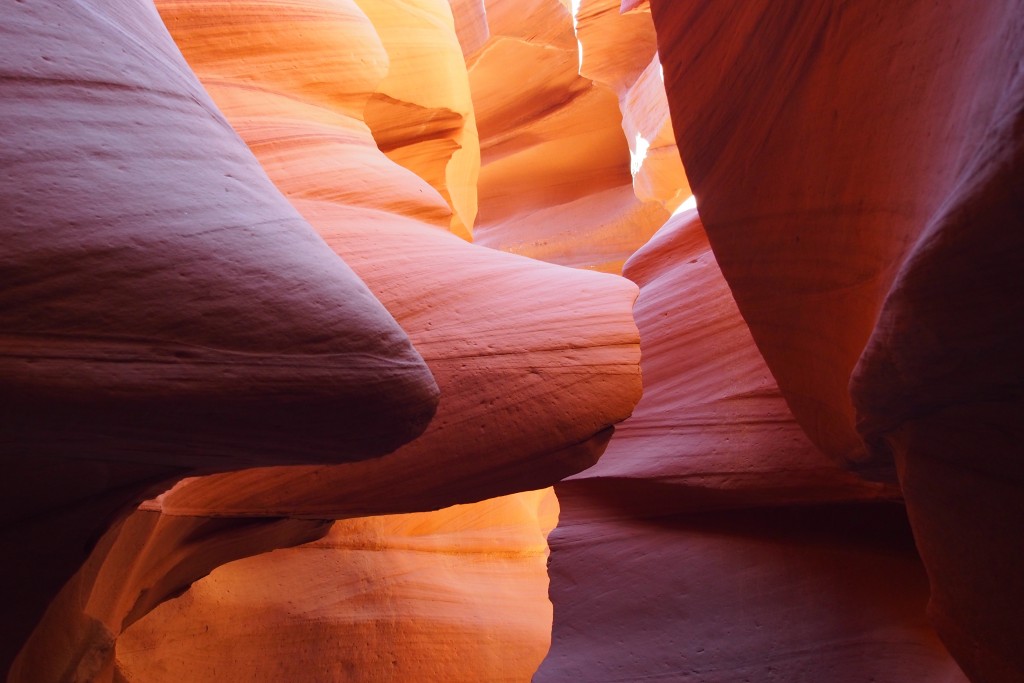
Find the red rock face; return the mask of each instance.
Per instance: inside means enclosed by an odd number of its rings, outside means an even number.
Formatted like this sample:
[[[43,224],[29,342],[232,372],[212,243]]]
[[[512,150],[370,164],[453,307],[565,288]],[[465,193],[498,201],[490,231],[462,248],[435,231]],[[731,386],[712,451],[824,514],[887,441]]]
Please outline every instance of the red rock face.
[[[958,683],[966,681],[923,616],[928,585],[906,527],[905,515],[900,505],[813,506],[695,514],[657,514],[650,505],[629,509],[615,492],[595,492],[576,486],[559,490],[560,524],[548,539],[552,549],[551,580],[555,612],[551,651],[533,681],[633,681],[688,680],[728,683],[735,681],[936,681]]]
[[[913,546],[902,507],[895,487],[864,482],[821,455],[797,426],[740,316],[694,211],[677,215],[628,261],[623,272],[642,288],[634,312],[641,335],[645,393],[633,416],[621,424],[598,465],[555,486],[561,503],[559,526],[551,536],[551,595],[555,608],[551,649],[534,680],[708,680],[964,681],[926,619],[927,581]],[[593,572],[596,566],[617,567],[614,572]]]
[[[1016,616],[1022,612],[1020,532],[1024,518],[1020,504],[1021,345],[1020,274],[1020,150],[1021,84],[1017,66],[1024,50],[1021,2],[998,2],[970,8],[954,3],[910,2],[895,10],[886,3],[824,4],[811,9],[770,3],[720,3],[713,10],[655,0],[653,6],[677,138],[715,253],[751,331],[797,418],[814,442],[832,455],[858,464],[896,462],[916,538],[932,584],[930,611],[946,643],[974,681],[1018,681],[1024,673],[1018,645],[1024,636]]]
[[[903,266],[886,301],[877,326],[855,372],[852,388],[860,419],[859,427],[869,443],[882,444],[894,451],[918,544],[932,581],[931,612],[946,643],[973,679],[985,681],[1017,681],[1024,671],[1019,645],[1024,632],[1017,618],[1024,606],[1024,587],[1020,579],[1024,558],[1020,544],[1024,510],[1020,495],[1024,472],[1020,446],[1024,437],[1020,388],[1024,383],[1024,305],[1018,295],[1024,282],[1019,266],[1024,247],[1018,228],[1024,218],[1021,178],[1024,158],[1024,81],[1017,73],[995,105],[984,140],[962,171],[956,189],[933,218]]]
[[[1016,683],[1024,678],[1024,553],[1020,552],[1024,373],[1022,145],[1024,2],[673,2],[666,0],[163,0],[63,5],[13,4],[0,21],[0,204],[6,211],[0,258],[0,467],[0,548],[4,548],[0,667],[9,682],[270,680],[621,681],[659,680]],[[694,187],[701,214],[677,210]]]
[[[566,485],[665,487],[676,494],[670,510],[763,505],[781,505],[898,497],[896,488],[866,483],[820,455],[796,423],[752,339],[718,267],[696,210],[676,215],[626,263],[624,274],[642,288],[633,312],[642,336],[644,395],[631,417],[619,426],[606,454],[596,466],[567,480]]]
[[[653,7],[677,140],[716,255],[754,337],[797,418],[814,443],[833,456],[858,463],[868,458],[857,434],[848,386],[852,370],[873,328],[881,305],[908,250],[957,184],[959,167],[972,155],[988,128],[992,103],[998,99],[1013,68],[1013,3],[992,3],[979,12],[956,3],[911,2],[895,11],[882,3],[823,4],[811,9],[767,3],[723,3],[712,12],[655,1]]]

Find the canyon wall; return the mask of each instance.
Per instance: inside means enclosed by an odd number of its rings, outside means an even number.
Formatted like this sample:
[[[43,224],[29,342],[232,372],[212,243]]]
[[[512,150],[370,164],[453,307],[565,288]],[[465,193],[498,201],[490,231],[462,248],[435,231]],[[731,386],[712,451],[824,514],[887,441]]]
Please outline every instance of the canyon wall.
[[[640,393],[637,333],[629,311],[637,291],[630,283],[608,275],[571,270],[473,246],[439,228],[469,236],[475,182],[471,148],[461,163],[428,150],[472,144],[472,108],[462,99],[460,133],[446,122],[409,131],[388,128],[406,106],[434,108],[426,119],[436,123],[456,97],[438,91],[450,74],[432,67],[426,71],[391,69],[384,24],[397,20],[431,25],[462,58],[446,4],[424,2],[419,10],[398,3],[372,20],[356,3],[164,3],[158,9],[210,96],[203,114],[252,160],[227,124],[228,120],[263,167],[253,164],[265,189],[306,230],[314,247],[344,270],[341,254],[368,286],[357,284],[396,331],[373,335],[412,355],[410,336],[431,370],[416,356],[389,372],[386,351],[367,347],[355,329],[336,333],[305,309],[319,304],[344,320],[346,312],[316,290],[304,309],[296,284],[281,285],[295,310],[268,308],[266,316],[298,316],[329,345],[335,336],[361,345],[357,359],[375,360],[380,374],[351,379],[358,365],[336,358],[350,373],[333,379],[332,391],[343,398],[346,381],[366,388],[349,411],[335,399],[333,429],[364,449],[318,434],[315,412],[292,429],[283,415],[251,413],[249,440],[231,446],[253,448],[249,466],[377,457],[417,434],[439,405],[423,439],[363,467],[262,467],[220,477],[192,477],[123,518],[133,501],[159,493],[175,481],[165,478],[122,494],[107,523],[90,529],[94,545],[69,568],[78,569],[37,624],[38,612],[19,626],[34,633],[10,673],[10,680],[120,679],[153,680],[169,653],[116,655],[119,634],[221,564],[319,538],[329,566],[345,560],[360,526],[332,525],[339,518],[432,509],[540,488],[594,463],[610,436],[611,425],[627,416]],[[441,543],[434,554],[417,554],[423,571],[449,575],[456,559],[466,569],[508,577],[535,605],[531,618],[505,631],[499,614],[490,615],[496,637],[458,666],[475,676],[493,674],[517,679],[533,671],[546,649],[550,631],[541,538],[554,523],[550,493],[522,493],[518,503],[483,502],[464,515],[488,528],[512,525],[507,541],[479,550],[466,540]],[[169,43],[156,15],[141,3],[119,7],[120,33],[142,43],[153,39],[132,23],[144,19]],[[309,411],[288,384],[272,395],[257,385],[240,385],[215,367],[210,373],[241,393],[253,391],[252,408],[261,400]],[[295,616],[328,638],[340,638],[358,610],[343,602],[331,626],[316,611]],[[473,617],[475,590],[465,594],[462,625],[451,632],[468,644],[487,620]],[[236,321],[237,335],[271,345],[275,333],[252,316]],[[272,569],[254,558],[221,576],[249,583]],[[207,437],[175,412],[154,414],[205,446]],[[525,656],[512,667],[500,660],[505,634],[520,639]],[[290,663],[312,672],[334,655],[315,651]],[[412,426],[375,437],[381,415]],[[422,391],[391,388],[406,375],[424,377]],[[230,212],[214,187],[200,177],[200,198],[210,192],[216,208]],[[258,256],[262,247],[241,220],[238,237]],[[227,429],[224,413],[200,404],[214,428]],[[371,121],[394,145],[386,156],[367,122]],[[380,577],[400,554],[377,553]],[[156,432],[147,434],[174,455],[176,441]],[[413,529],[436,523],[437,514],[402,522]],[[194,146],[213,156],[226,152],[199,137]],[[388,390],[397,393],[393,409],[379,405]],[[494,604],[515,612],[524,604],[510,600]],[[217,330],[232,324],[224,314],[211,322]],[[210,231],[230,241],[231,225]],[[204,659],[211,673],[228,660]],[[148,303],[145,288],[124,291]],[[175,202],[196,202],[180,187]],[[181,468],[177,478],[211,471]],[[75,36],[55,30],[57,41],[74,42]],[[231,265],[231,252],[218,251],[216,258]],[[349,293],[357,312],[370,307]],[[103,11],[84,7],[82,13],[103,18]],[[193,320],[168,323],[187,331]],[[47,585],[46,604],[60,584]],[[358,53],[336,49],[356,42]],[[191,283],[191,270],[173,274]],[[273,291],[255,300],[273,304]],[[240,653],[212,648],[227,659]],[[411,666],[430,668],[422,655]],[[170,307],[152,302],[158,315]],[[180,161],[183,178],[192,167]],[[313,267],[303,276],[322,277]],[[132,252],[112,252],[124,261]]]
[[[2,371],[0,375],[0,458],[5,469],[1,540],[5,552],[0,667],[8,681],[444,680],[449,681],[856,681],[1013,683],[1024,677],[1021,426],[1024,371],[1022,146],[1024,2],[821,2],[618,0],[251,0],[15,3],[0,21],[0,105],[8,125],[0,149]]]
[[[1014,1],[971,6],[956,2],[826,3],[810,7],[764,2],[722,2],[711,8],[652,0],[676,137],[712,246],[750,331],[797,420],[818,448],[874,477],[899,480],[930,584],[929,614],[952,653],[974,681],[1018,681],[1024,668],[1018,644],[1024,636],[1016,619],[1023,607],[1021,533],[1024,511],[1019,501],[1023,318],[1021,314],[1021,201],[1021,60],[1024,55],[1024,6]]]

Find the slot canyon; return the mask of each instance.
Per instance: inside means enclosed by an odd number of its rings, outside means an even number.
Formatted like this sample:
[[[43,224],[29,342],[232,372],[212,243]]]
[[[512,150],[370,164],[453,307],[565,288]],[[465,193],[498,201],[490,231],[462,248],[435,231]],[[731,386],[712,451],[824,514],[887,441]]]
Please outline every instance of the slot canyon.
[[[491,683],[1021,683],[1024,679],[1024,0],[3,0],[0,12],[0,548],[0,674],[7,683]]]

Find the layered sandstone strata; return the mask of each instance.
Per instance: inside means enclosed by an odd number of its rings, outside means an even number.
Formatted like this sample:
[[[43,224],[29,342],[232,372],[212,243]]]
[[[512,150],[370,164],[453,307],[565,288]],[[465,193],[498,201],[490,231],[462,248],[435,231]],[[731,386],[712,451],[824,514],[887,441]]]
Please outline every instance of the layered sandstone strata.
[[[611,425],[627,416],[639,396],[638,344],[630,313],[636,287],[609,275],[575,271],[473,246],[438,227],[448,225],[446,196],[379,151],[366,123],[388,68],[387,42],[375,39],[379,27],[353,3],[165,3],[159,7],[181,49],[226,117],[258,157],[268,175],[336,253],[344,255],[412,338],[439,382],[443,403],[423,438],[365,468],[261,468],[231,476],[189,479],[133,515],[127,527],[109,531],[86,565],[63,591],[22,656],[18,680],[56,680],[70,668],[151,681],[171,654],[159,648],[139,654],[130,647],[114,675],[113,640],[158,605],[224,562],[315,539],[331,526],[322,520],[430,509],[541,487],[593,463],[608,440]],[[472,617],[448,635],[464,643],[461,671],[521,678],[534,668],[547,647],[550,616],[536,536],[552,526],[535,511],[512,521],[535,532],[510,535],[507,561],[487,566],[488,577],[509,574],[509,585],[531,586],[515,609],[531,604],[529,629],[509,628],[498,638],[504,618],[494,613],[495,638],[466,654],[474,638]],[[295,609],[290,621],[330,642],[344,637],[362,611],[382,634],[391,628],[363,605],[341,601],[328,621],[318,609]],[[261,580],[281,555],[270,554],[237,563],[221,577],[240,590]],[[331,650],[299,652],[286,665],[313,671],[336,671]],[[343,540],[321,546],[323,560],[303,570],[313,575],[348,558]],[[448,553],[418,554],[423,572],[451,573]],[[498,656],[508,638],[518,638],[527,654],[510,670]],[[239,653],[221,649],[214,637],[196,648],[209,652],[211,672]],[[503,519],[495,505],[483,503],[466,513],[494,526]],[[372,555],[382,578],[402,555],[398,549]],[[443,147],[450,131],[443,126],[419,132]],[[248,649],[253,665],[270,666],[276,654]],[[360,523],[345,522],[333,527],[331,538],[343,538]],[[439,35],[457,49],[450,17]],[[417,86],[429,94],[431,82],[406,76],[405,87]],[[342,50],[351,36],[367,59]],[[381,601],[410,596],[404,590],[376,594]],[[424,655],[409,656],[413,669],[431,666]],[[302,548],[287,556],[299,564],[313,556]],[[415,528],[437,517],[412,517],[403,523]],[[536,507],[537,494],[523,494],[519,506]],[[292,597],[308,607],[318,601],[312,593]],[[360,668],[376,655],[364,647]],[[52,658],[54,642],[71,644]],[[253,603],[253,616],[273,607]],[[177,619],[190,619],[203,612],[183,611]],[[203,594],[200,584],[180,600]],[[146,629],[160,628],[155,616]],[[517,571],[533,578],[516,581]]]
[[[438,390],[427,368],[391,315],[272,185],[249,150],[238,139],[186,65],[153,8],[137,1],[97,4],[16,4],[5,11],[0,34],[0,82],[5,132],[0,149],[0,204],[4,208],[1,317],[4,335],[0,366],[0,455],[3,459],[3,546],[8,559],[2,569],[6,589],[0,662],[4,672],[57,590],[79,566],[99,537],[134,505],[185,476],[257,465],[350,461],[383,454],[420,433],[434,412]]]
[[[557,520],[557,502],[551,489],[447,508],[439,512],[362,518],[337,522],[323,540],[224,565],[193,586],[182,598],[165,603],[125,632],[118,644],[119,672],[126,681],[250,681],[254,680],[363,681],[443,680],[456,682],[529,680],[546,653],[550,636],[551,604],[547,599],[546,536]]]
[[[569,8],[555,0],[533,0],[527,3],[489,0],[485,3],[490,39],[469,57],[470,81],[481,141],[480,212],[475,235],[480,244],[561,264],[618,273],[624,260],[650,237],[670,214],[648,164],[630,151],[644,135],[654,140],[657,126],[647,116],[662,89],[659,81],[619,93],[615,86],[582,71],[574,20]],[[645,65],[653,58],[654,32],[647,17],[647,52],[641,44],[634,45]],[[635,159],[637,182],[651,186],[649,193],[634,193],[631,159]],[[682,174],[678,160],[669,172]],[[623,134],[623,127],[630,129],[630,143]],[[672,194],[679,190],[674,177]]]
[[[645,394],[631,417],[621,424],[598,465],[555,486],[562,509],[558,527],[551,536],[551,592],[554,608],[552,647],[534,680],[732,680],[965,681],[926,619],[927,580],[912,541],[897,487],[863,481],[823,456],[801,431],[756,348],[714,258],[696,211],[678,214],[627,262],[624,273],[641,287],[634,313],[641,333]],[[593,572],[592,567],[613,565],[616,573]]]
[[[823,3],[518,0],[158,1],[201,87],[145,1],[122,1],[47,8],[19,4],[0,21],[0,68],[9,133],[0,147],[0,202],[10,213],[0,262],[7,341],[0,393],[0,455],[7,470],[2,548],[23,560],[0,573],[8,587],[0,665],[12,681],[277,679],[528,680],[554,638],[537,680],[965,681],[933,627],[973,681],[1017,682],[1022,674],[1021,441],[1021,220],[1022,2]],[[630,283],[585,269],[616,272],[626,262],[642,340],[645,397],[609,444],[610,426],[628,415],[640,392]],[[545,539],[556,514],[549,490],[526,493],[594,464],[558,485],[562,519],[551,537],[551,605],[545,597]],[[679,212],[654,234],[689,192],[680,153],[700,200],[701,217]],[[469,245],[473,231],[481,244],[583,269],[575,271]],[[881,482],[857,480],[840,463]]]

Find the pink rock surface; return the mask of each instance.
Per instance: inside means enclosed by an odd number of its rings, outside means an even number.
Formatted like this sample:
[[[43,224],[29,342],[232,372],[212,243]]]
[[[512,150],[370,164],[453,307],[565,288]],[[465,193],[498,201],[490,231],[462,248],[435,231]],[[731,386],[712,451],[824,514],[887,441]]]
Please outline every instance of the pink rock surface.
[[[1024,79],[1016,73],[993,108],[987,135],[961,172],[959,184],[917,242],[896,279],[851,384],[861,430],[869,444],[894,452],[919,547],[932,581],[931,614],[950,649],[974,680],[1010,683],[1024,676],[1024,659],[1019,646],[1024,634],[1018,618],[1024,608],[1024,552],[1020,540],[1024,523],[1022,443],[1024,439],[1024,355],[1024,306],[1018,292],[1024,291],[1024,276],[1020,267],[1024,246],[1018,227],[1024,220],[1024,200],[1020,192],[1024,173]],[[1024,26],[1019,21],[1008,32],[1017,39],[1017,55],[1024,53]]]
[[[899,497],[897,488],[864,482],[822,456],[799,428],[756,347],[716,263],[696,210],[676,215],[626,263],[624,274],[642,288],[633,312],[640,330],[644,395],[631,417],[618,427],[605,455],[593,468],[571,478],[562,486],[599,486],[608,491],[620,486],[624,497],[638,488],[650,496],[661,486],[665,496],[647,498],[658,510],[704,509]]]
[[[632,283],[608,275],[568,269],[469,245],[449,234],[391,215],[374,215],[323,202],[297,203],[304,213],[354,266],[408,331],[441,385],[442,397],[436,417],[422,438],[369,466],[269,468],[203,478],[179,487],[162,497],[164,511],[173,514],[261,515],[278,514],[325,518],[412,511],[537,488],[594,464],[610,434],[608,427],[628,416],[639,397],[639,347],[629,308],[636,293]]]
[[[359,272],[431,358],[430,363],[444,378],[445,411],[437,415],[429,436],[377,468],[255,468],[236,477],[189,478],[107,535],[51,608],[26,651],[19,673],[23,680],[59,680],[68,669],[99,680],[114,680],[113,641],[146,613],[226,561],[309,540],[325,530],[321,519],[428,509],[543,486],[592,464],[606,445],[612,424],[626,417],[639,396],[638,340],[629,310],[637,289],[630,282],[607,275],[575,271],[477,247],[418,219],[435,217],[409,173],[374,148],[359,110],[380,71],[373,59],[366,62],[369,73],[353,72],[353,63],[298,49],[295,68],[274,68],[299,21],[327,52],[344,43],[346,29],[369,54],[381,54],[369,24],[352,3],[334,3],[325,8],[169,2],[160,6],[175,38],[216,101],[275,182],[335,250],[360,262]],[[541,587],[522,646],[531,653],[515,670],[534,669],[547,646],[551,608]],[[457,665],[464,671],[492,671],[501,648],[497,637]],[[294,622],[328,639],[338,636],[318,610],[295,607]],[[148,681],[168,653],[159,649],[133,657],[132,674]],[[316,667],[331,660],[329,652],[297,652],[280,666]],[[208,643],[208,659],[220,668],[239,652]],[[332,623],[352,623],[363,606],[341,603]],[[423,571],[451,575],[442,558],[422,562]],[[394,639],[393,648],[414,651],[418,635]],[[253,661],[270,662],[271,651],[249,651]],[[484,502],[474,515],[498,523]],[[255,557],[250,564],[271,571],[273,561]],[[314,577],[337,560],[306,568]],[[56,642],[63,655],[43,661]],[[469,617],[459,636],[470,643]],[[493,622],[508,620],[494,606]],[[514,563],[509,568],[510,586],[516,585]],[[494,566],[488,575],[499,578],[502,567]],[[409,660],[422,668],[424,654]],[[360,178],[361,159],[370,162]]]
[[[563,513],[551,537],[551,597],[554,607],[552,647],[534,680],[857,681],[966,681],[926,620],[927,580],[914,549],[896,487],[862,481],[822,455],[800,430],[754,344],[717,265],[695,210],[677,215],[628,261],[623,272],[642,288],[634,312],[640,332],[645,393],[631,418],[621,424],[597,465],[556,485]],[[614,567],[616,571],[594,572],[594,567]]]
[[[817,681],[899,683],[967,683],[924,617],[928,583],[914,551],[901,506],[886,504],[768,509],[709,514],[643,516],[617,507],[616,496],[590,498],[580,490],[559,493],[561,513],[558,527],[549,538],[553,558],[550,569],[555,616],[551,650],[533,680],[560,682],[664,681],[813,683]]]

